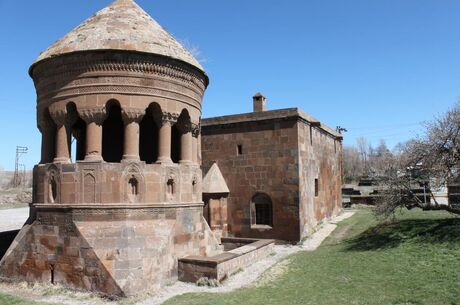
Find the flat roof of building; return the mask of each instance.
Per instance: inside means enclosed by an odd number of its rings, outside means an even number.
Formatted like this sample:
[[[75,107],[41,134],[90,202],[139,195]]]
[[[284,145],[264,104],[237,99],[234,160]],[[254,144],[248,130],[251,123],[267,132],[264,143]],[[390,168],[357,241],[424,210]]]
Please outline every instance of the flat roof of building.
[[[299,119],[319,129],[340,140],[344,139],[342,135],[333,129],[323,124],[318,120],[302,110],[298,108],[285,108],[287,109],[282,109],[266,111],[245,113],[240,114],[212,117],[202,119],[201,126],[206,127],[218,125],[222,125],[239,123],[260,121],[293,118]]]

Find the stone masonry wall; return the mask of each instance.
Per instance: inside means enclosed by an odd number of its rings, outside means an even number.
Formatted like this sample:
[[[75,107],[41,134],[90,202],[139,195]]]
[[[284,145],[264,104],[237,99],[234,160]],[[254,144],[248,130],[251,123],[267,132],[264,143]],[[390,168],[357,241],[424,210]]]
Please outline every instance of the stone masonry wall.
[[[217,162],[230,190],[228,201],[228,228],[230,235],[238,237],[269,238],[294,241],[298,241],[300,237],[299,233],[298,188],[299,184],[297,143],[298,137],[295,117],[288,120],[283,119],[247,122],[206,126],[205,122],[202,127],[202,149],[203,169],[205,173],[215,161]],[[258,192],[265,193],[270,196],[273,206],[273,227],[251,226],[250,203],[253,196]],[[238,154],[238,145],[241,145],[242,154]]]
[[[189,255],[206,255],[212,242],[209,238],[210,232],[202,218],[202,206],[176,208],[175,207],[131,209],[46,209],[38,210],[36,220],[21,231],[0,263],[0,276],[32,282],[57,283],[74,288],[103,292],[110,295],[134,295],[146,290],[157,289],[177,279],[177,259]]]
[[[300,223],[301,237],[303,238],[309,235],[313,232],[316,225],[322,220],[337,215],[341,209],[341,189],[342,145],[341,141],[332,136],[320,129],[303,122],[298,122],[300,173]],[[318,179],[318,196],[315,196],[315,179]]]

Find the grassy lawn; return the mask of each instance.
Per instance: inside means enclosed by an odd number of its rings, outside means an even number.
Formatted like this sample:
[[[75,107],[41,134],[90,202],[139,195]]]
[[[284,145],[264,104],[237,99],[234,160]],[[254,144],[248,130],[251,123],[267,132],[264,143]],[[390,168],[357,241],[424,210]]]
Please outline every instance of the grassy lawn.
[[[418,305],[460,305],[460,219],[443,212],[406,211],[398,215],[396,223],[377,224],[369,210],[360,210],[351,218],[342,222],[334,232],[317,251],[297,254],[289,258],[288,270],[275,281],[260,286],[243,289],[227,294],[204,293],[183,295],[170,300],[164,304],[174,305],[239,304],[276,304],[347,305],[351,304]]]
[[[0,295],[0,304],[3,305],[45,305],[44,303],[40,303],[28,301],[23,300],[9,295],[1,294]]]

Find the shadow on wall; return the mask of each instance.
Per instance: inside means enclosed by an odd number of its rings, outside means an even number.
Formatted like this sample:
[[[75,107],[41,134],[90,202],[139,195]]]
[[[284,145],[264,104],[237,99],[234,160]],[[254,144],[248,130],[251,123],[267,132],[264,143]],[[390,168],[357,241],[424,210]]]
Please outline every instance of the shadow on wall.
[[[12,230],[14,231],[10,231],[0,232],[0,260],[2,259],[9,247],[12,243],[19,232],[19,230]]]
[[[398,247],[401,244],[408,242],[421,244],[428,243],[460,243],[460,218],[448,218],[444,219],[426,219],[404,220],[388,223],[383,223],[367,230],[355,237],[347,241],[346,251],[365,251],[380,250]]]

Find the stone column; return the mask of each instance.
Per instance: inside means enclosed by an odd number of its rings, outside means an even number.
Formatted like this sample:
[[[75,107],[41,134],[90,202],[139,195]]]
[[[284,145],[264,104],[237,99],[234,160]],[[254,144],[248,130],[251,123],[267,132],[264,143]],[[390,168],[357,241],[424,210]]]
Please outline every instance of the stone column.
[[[192,163],[192,131],[191,126],[184,126],[182,131],[181,140],[181,150],[180,159],[179,163],[183,164],[187,164]]]
[[[198,139],[200,132],[200,126],[197,124],[193,124],[192,127],[192,162],[195,164],[199,164],[198,159]]]
[[[198,149],[197,153],[198,163],[200,165],[202,165],[202,145],[201,141],[202,141],[201,135],[201,131],[199,135],[198,134],[197,144],[198,142],[198,146],[197,150]]]
[[[55,154],[53,162],[58,163],[70,163],[70,128],[71,122],[67,115],[67,111],[63,110],[59,110],[50,112],[52,118],[56,126],[55,150]]]
[[[158,154],[158,158],[156,162],[160,164],[165,164],[172,163],[171,154],[171,130],[173,123],[177,122],[178,116],[177,114],[169,113],[163,113],[160,124],[159,133]]]
[[[43,120],[40,120],[38,125],[40,131],[42,135],[41,150],[41,159],[40,164],[43,164],[52,162],[54,158],[54,152],[55,148],[54,139],[56,133],[54,123]]]
[[[122,109],[122,116],[125,127],[124,136],[124,143],[123,160],[131,160],[138,161],[140,160],[139,151],[139,130],[140,128],[139,123],[144,115],[145,111],[138,109]]]
[[[86,128],[86,148],[85,161],[103,161],[102,154],[102,125],[106,117],[106,111],[105,107],[101,108],[81,109],[80,115],[87,125]]]

